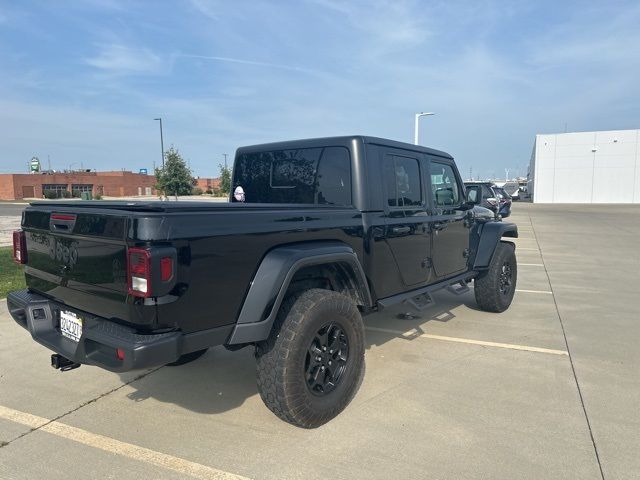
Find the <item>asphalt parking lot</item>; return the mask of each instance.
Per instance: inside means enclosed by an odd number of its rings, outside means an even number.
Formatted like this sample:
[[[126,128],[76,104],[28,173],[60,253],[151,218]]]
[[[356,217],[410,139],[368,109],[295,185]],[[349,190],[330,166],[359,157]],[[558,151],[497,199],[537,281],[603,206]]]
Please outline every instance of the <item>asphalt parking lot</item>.
[[[507,479],[624,479],[639,478],[640,452],[640,311],[636,278],[640,263],[636,247],[640,232],[640,206],[577,206],[514,204],[512,220],[518,224],[521,237],[517,240],[518,288],[512,308],[500,315],[478,311],[472,292],[456,298],[444,292],[436,296],[437,304],[410,320],[397,318],[404,308],[395,308],[367,317],[367,374],[359,394],[345,412],[321,428],[308,432],[281,422],[263,406],[256,389],[254,360],[249,348],[233,353],[217,347],[192,364],[119,375],[86,366],[63,374],[49,367],[50,352],[36,344],[8,315],[4,301],[0,307],[0,479],[207,478],[286,479],[290,478]]]

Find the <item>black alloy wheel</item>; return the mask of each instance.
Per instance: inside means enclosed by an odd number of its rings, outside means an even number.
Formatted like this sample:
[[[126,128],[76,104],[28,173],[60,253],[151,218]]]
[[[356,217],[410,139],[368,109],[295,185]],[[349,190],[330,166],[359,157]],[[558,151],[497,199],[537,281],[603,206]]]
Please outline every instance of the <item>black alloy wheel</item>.
[[[307,352],[305,362],[305,376],[308,387],[312,394],[322,396],[334,390],[341,380],[347,365],[349,353],[349,343],[347,335],[341,327],[334,323],[329,323],[318,330]]]
[[[474,280],[474,292],[476,301],[481,310],[499,313],[505,311],[510,305],[512,301],[517,287],[517,262],[515,254],[515,247],[511,242],[500,241],[497,246],[488,269],[480,273]]]
[[[280,308],[272,331],[268,339],[256,345],[257,379],[259,393],[266,406],[278,417],[294,425],[304,428],[316,428],[326,423],[344,410],[353,398],[361,385],[365,370],[365,350],[364,327],[360,313],[353,299],[335,291],[314,288],[290,295]]]
[[[502,264],[499,280],[499,290],[502,295],[507,295],[510,293],[512,284],[512,270],[511,265],[507,260]]]

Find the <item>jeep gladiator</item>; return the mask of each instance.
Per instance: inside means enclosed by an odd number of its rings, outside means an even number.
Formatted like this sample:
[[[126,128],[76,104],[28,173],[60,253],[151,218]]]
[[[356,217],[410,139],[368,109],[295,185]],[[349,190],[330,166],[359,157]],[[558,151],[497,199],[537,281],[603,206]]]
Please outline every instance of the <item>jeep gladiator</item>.
[[[209,347],[220,345],[232,350],[247,347],[255,348],[258,388],[264,403],[281,419],[304,428],[316,428],[341,413],[355,395],[364,375],[365,337],[362,316],[402,302],[420,310],[432,303],[431,293],[447,287],[453,294],[466,292],[472,281],[476,300],[482,310],[501,312],[509,307],[515,291],[517,272],[514,244],[501,238],[518,236],[516,225],[500,221],[468,197],[452,157],[441,151],[379,138],[349,136],[283,142],[238,148],[236,152],[229,203],[136,201],[34,202],[23,211],[21,230],[14,232],[14,259],[24,265],[27,289],[8,294],[8,309],[17,323],[29,331],[34,340],[53,351],[51,365],[64,371],[86,364],[117,372],[186,363],[200,357]]]

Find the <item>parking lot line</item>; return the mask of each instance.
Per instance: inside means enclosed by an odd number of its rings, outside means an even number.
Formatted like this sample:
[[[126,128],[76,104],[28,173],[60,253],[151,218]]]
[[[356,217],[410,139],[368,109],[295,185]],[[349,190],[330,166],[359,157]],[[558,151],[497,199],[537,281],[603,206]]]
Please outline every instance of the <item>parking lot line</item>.
[[[559,355],[568,355],[567,351],[537,347],[513,344],[486,341],[444,336],[422,333],[418,330],[414,329],[404,332],[396,330],[367,326],[364,328],[368,330],[394,334],[407,338],[417,337],[461,343],[471,344],[483,346],[526,351]]]
[[[536,251],[540,251],[538,250],[540,249],[536,248],[520,247],[516,246],[516,251],[519,250]]]
[[[0,418],[24,425],[34,430],[42,431],[98,449],[164,468],[182,474],[205,480],[250,480],[245,477],[220,470],[204,465],[111,438],[52,420],[16,410],[0,405]]]
[[[533,290],[521,289],[517,289],[514,291],[522,293],[546,294],[552,295],[554,293],[551,291]]]
[[[531,266],[544,267],[544,264],[530,263],[519,263],[516,265],[521,266]]]

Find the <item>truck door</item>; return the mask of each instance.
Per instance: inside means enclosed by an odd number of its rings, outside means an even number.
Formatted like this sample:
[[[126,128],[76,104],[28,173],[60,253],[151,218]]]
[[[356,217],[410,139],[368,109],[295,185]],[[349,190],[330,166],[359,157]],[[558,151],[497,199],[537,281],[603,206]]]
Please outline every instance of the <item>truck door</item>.
[[[466,212],[460,209],[464,201],[462,184],[453,165],[445,160],[439,160],[433,157],[429,161],[429,184],[431,196],[432,214],[430,223],[432,252],[432,260],[436,276],[440,279],[464,272],[467,267],[467,259],[469,244],[469,229],[465,221]]]
[[[420,154],[411,157],[411,153],[397,155],[393,154],[385,154],[383,160],[383,172],[385,187],[385,239],[389,246],[393,255],[402,280],[405,286],[414,286],[428,281],[431,273],[431,269],[429,263],[430,251],[429,230],[429,218],[426,211],[425,190],[423,184],[421,168],[424,163],[418,158]]]

